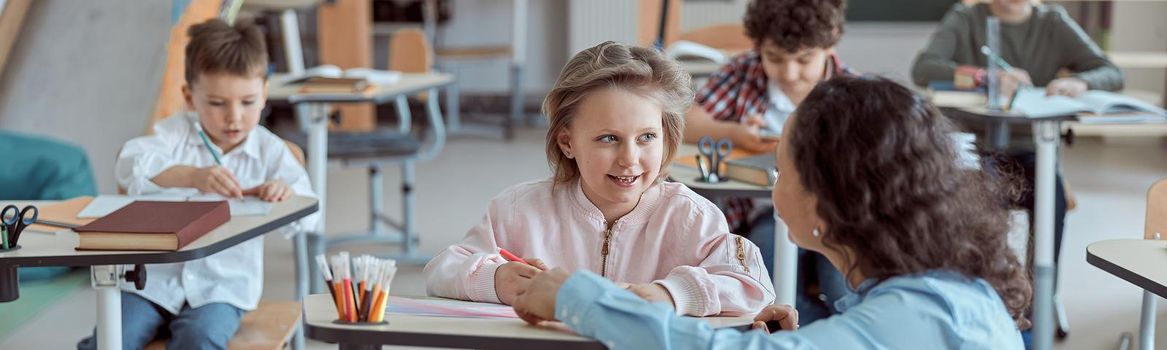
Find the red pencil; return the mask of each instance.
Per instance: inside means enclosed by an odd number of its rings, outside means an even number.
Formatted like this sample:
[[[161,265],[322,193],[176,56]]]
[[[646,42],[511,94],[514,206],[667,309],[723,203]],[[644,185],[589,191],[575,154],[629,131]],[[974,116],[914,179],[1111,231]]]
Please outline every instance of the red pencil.
[[[518,262],[528,265],[530,265],[529,263],[508,251],[506,249],[500,248],[499,251],[500,253],[507,261]]]

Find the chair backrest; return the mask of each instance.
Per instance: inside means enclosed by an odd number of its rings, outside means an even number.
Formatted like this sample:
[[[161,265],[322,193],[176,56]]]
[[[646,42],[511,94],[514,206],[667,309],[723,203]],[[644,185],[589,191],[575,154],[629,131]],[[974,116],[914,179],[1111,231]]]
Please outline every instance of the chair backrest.
[[[753,41],[745,34],[744,26],[740,23],[734,23],[730,24],[725,24],[715,25],[699,28],[680,34],[677,39],[689,41],[704,45],[731,53],[737,53],[746,51],[754,47]]]
[[[91,196],[97,193],[96,182],[85,150],[78,146],[62,141],[41,136],[28,135],[0,130],[0,153],[5,154],[6,165],[0,168],[0,200],[61,200],[86,195]]]
[[[306,159],[305,155],[303,151],[299,146],[292,142],[285,139],[284,142],[294,157],[299,163],[302,166],[306,166]]]
[[[394,32],[389,41],[389,46],[388,69],[395,71],[399,71],[405,73],[425,73],[430,72],[433,66],[433,51],[426,39],[424,31],[414,28],[409,28],[400,30]]]
[[[1167,239],[1167,179],[1161,179],[1152,185],[1148,191],[1145,230],[1145,239],[1154,239],[1155,234],[1159,233],[1161,239]]]
[[[636,43],[645,47],[652,47],[655,43],[660,31],[660,23],[662,16],[662,10],[663,0],[637,0],[637,24]],[[676,40],[680,32],[681,22],[681,16],[685,1],[669,1],[668,13],[666,15],[664,39],[663,46],[667,47]]]

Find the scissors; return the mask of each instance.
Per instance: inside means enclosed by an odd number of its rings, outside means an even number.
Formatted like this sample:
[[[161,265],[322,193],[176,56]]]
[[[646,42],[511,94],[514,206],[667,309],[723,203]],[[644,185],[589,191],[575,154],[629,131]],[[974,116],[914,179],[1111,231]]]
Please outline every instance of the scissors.
[[[7,245],[3,248],[15,247],[22,232],[30,225],[36,222],[40,210],[34,206],[27,206],[21,209],[14,205],[7,205],[0,213],[0,220],[6,233],[4,244]]]
[[[707,182],[718,182],[722,181],[722,177],[720,173],[720,164],[729,156],[732,151],[733,147],[732,141],[725,138],[721,138],[715,142],[713,138],[709,136],[704,136],[699,139],[698,146],[699,153],[711,161],[710,168],[705,180]]]

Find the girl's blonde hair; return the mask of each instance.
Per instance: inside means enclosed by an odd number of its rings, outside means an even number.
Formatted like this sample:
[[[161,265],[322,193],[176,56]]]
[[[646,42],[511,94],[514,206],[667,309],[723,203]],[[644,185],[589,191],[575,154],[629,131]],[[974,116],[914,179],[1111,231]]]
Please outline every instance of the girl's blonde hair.
[[[655,50],[608,41],[580,52],[573,56],[562,70],[555,84],[544,101],[542,108],[550,123],[546,138],[546,151],[556,184],[568,183],[579,178],[579,171],[577,163],[563,154],[557,142],[558,135],[571,126],[583,100],[594,90],[600,88],[620,88],[643,95],[660,103],[663,112],[662,120],[665,151],[658,181],[665,176],[681,139],[684,126],[683,117],[693,98],[690,75],[676,63]]]

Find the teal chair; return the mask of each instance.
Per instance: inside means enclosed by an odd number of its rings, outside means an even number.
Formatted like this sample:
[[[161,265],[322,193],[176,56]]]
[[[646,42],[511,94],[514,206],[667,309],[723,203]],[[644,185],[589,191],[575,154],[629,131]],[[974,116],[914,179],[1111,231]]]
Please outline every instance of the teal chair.
[[[0,200],[59,200],[88,195],[93,197],[97,192],[93,172],[84,150],[77,146],[44,137],[0,131],[0,154],[5,155],[5,166],[0,166]],[[20,281],[50,278],[68,271],[68,267],[19,268]]]

